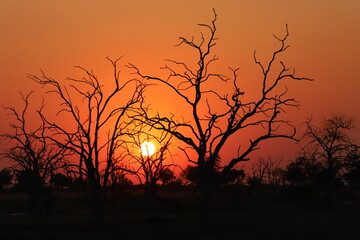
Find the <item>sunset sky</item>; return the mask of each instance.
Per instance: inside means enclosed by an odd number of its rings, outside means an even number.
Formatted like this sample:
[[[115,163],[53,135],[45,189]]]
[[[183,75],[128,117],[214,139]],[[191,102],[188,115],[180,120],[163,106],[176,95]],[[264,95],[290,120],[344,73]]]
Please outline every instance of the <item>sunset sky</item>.
[[[215,8],[218,15],[217,34],[219,41],[213,52],[220,58],[216,70],[229,75],[228,67],[240,67],[239,77],[250,90],[260,77],[252,56],[254,49],[262,60],[268,59],[269,54],[279,46],[272,34],[282,36],[285,32],[285,23],[289,26],[290,37],[288,42],[290,46],[283,59],[289,68],[296,68],[296,75],[316,79],[312,82],[293,82],[288,84],[289,96],[297,98],[301,103],[301,110],[289,110],[288,117],[299,129],[299,138],[302,132],[300,123],[312,115],[316,123],[333,113],[340,112],[356,118],[357,128],[350,134],[360,145],[360,103],[359,99],[360,79],[360,0],[311,0],[299,1],[277,0],[266,1],[254,0],[229,0],[225,1],[205,0],[184,0],[180,1],[158,0],[110,0],[106,1],[84,0],[62,0],[12,1],[0,0],[0,65],[1,73],[0,104],[7,106],[19,106],[19,91],[27,92],[40,89],[35,83],[26,78],[27,74],[39,74],[39,69],[43,70],[49,75],[59,80],[75,75],[73,65],[81,65],[106,78],[111,72],[111,67],[104,57],[116,58],[123,55],[122,65],[131,62],[148,74],[161,74],[160,67],[164,65],[163,59],[191,59],[191,54],[175,47],[179,36],[190,37],[199,35],[200,28],[195,24],[200,23],[210,23],[213,17],[212,9]],[[263,144],[263,149],[255,156],[265,156],[269,155],[287,160],[293,159],[298,149],[295,143],[285,141]],[[170,111],[174,103],[167,97],[160,98],[161,94],[155,87],[149,93],[149,98],[159,111]],[[0,109],[0,130],[7,131],[10,118]],[[222,158],[232,158],[226,155]]]

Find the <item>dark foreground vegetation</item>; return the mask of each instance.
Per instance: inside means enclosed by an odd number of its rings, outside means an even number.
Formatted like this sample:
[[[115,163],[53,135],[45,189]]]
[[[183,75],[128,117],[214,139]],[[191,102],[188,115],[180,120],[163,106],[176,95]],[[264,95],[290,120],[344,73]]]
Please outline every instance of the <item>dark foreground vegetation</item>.
[[[105,214],[103,224],[95,223],[93,216],[91,202],[87,192],[71,190],[54,190],[54,204],[51,212],[40,214],[26,214],[26,196],[23,192],[13,191],[2,192],[0,199],[0,239],[145,239],[258,239],[262,238],[271,239],[348,239],[357,235],[360,224],[360,187],[344,187],[335,191],[332,201],[328,201],[326,194],[322,191],[308,187],[291,188],[287,186],[272,187],[268,185],[252,186],[235,185],[221,187],[214,196],[206,224],[199,224],[197,205],[199,195],[197,190],[189,185],[175,188],[160,187],[158,197],[144,195],[142,188],[133,187],[122,191],[116,201],[109,201],[104,210]]]

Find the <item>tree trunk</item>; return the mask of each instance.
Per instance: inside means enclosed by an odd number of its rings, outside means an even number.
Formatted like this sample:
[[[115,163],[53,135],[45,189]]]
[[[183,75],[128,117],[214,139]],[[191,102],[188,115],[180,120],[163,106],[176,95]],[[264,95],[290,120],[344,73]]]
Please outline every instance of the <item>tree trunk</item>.
[[[150,182],[146,183],[145,183],[144,187],[145,195],[149,196],[150,197],[156,197],[157,195],[157,190],[156,183]]]
[[[200,193],[199,206],[199,221],[200,227],[203,231],[205,229],[208,223],[209,217],[210,208],[210,204],[212,200],[214,187],[214,180],[212,174],[212,170],[208,168],[210,167],[205,165],[200,166],[199,164],[199,180],[198,185]]]
[[[93,207],[95,222],[100,223],[103,221],[104,202],[101,189],[102,189],[101,186],[100,182],[93,179],[89,179],[89,181],[92,193]]]
[[[333,163],[332,157],[330,155],[327,160],[328,161],[328,165],[326,173],[326,184],[325,188],[326,196],[330,202],[333,196],[333,188],[335,177]]]

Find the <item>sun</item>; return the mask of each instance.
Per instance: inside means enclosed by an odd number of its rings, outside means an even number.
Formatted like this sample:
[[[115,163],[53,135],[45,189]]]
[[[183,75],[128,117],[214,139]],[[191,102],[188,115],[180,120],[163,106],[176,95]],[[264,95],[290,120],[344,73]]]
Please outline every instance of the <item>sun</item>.
[[[154,144],[152,142],[148,141],[143,141],[145,142],[141,143],[140,148],[141,155],[146,156],[150,156],[154,154],[156,150],[156,148]]]

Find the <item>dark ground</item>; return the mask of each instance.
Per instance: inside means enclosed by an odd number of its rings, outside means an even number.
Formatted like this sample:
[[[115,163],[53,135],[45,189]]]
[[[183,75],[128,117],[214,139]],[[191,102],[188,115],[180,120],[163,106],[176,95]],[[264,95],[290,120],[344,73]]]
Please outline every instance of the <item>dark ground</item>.
[[[26,214],[26,197],[23,193],[13,192],[0,193],[0,239],[169,239],[173,240],[180,239],[356,239],[360,238],[360,192],[352,190],[339,190],[330,204],[321,194],[293,193],[277,189],[260,189],[224,188],[218,193],[210,212],[207,225],[203,226],[199,224],[197,212],[197,195],[194,189],[185,188],[170,191],[166,189],[161,190],[158,198],[151,198],[143,196],[138,190],[119,194],[117,201],[106,207],[105,223],[99,224],[94,223],[90,204],[86,197],[79,191],[58,191],[54,193],[54,206],[51,214]]]

